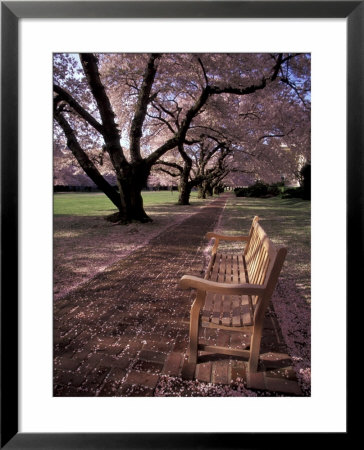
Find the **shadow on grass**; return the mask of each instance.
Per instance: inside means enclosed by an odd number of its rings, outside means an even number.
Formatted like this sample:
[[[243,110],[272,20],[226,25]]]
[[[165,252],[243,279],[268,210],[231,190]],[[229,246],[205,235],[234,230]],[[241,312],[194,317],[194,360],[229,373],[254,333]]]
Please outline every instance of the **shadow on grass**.
[[[74,286],[93,276],[99,271],[103,270],[115,261],[128,255],[139,247],[147,244],[149,240],[173,226],[182,222],[190,216],[200,211],[202,206],[209,205],[210,201],[199,201],[195,200],[191,205],[185,206],[168,203],[162,203],[146,206],[146,213],[152,217],[153,222],[141,224],[137,222],[124,225],[114,224],[105,220],[105,215],[54,215],[54,236],[53,240],[54,258],[54,292],[57,297],[63,295],[69,286]]]

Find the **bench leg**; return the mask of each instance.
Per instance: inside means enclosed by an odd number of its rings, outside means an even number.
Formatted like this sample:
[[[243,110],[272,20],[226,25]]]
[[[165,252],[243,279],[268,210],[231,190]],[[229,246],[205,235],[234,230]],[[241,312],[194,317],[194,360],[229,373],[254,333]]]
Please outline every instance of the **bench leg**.
[[[197,364],[198,352],[198,335],[199,333],[200,311],[205,301],[206,293],[202,291],[197,291],[197,296],[191,308],[190,319],[190,333],[189,356],[189,362],[192,363]]]
[[[255,326],[254,331],[251,338],[250,355],[248,365],[248,371],[253,373],[257,372],[259,359],[260,350],[260,346],[262,334],[262,327]]]

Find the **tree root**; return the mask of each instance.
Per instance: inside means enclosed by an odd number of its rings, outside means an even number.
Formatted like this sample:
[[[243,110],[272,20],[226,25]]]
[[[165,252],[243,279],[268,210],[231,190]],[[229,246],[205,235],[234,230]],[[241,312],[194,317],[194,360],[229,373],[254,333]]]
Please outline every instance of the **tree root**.
[[[126,225],[132,223],[149,223],[154,221],[150,218],[150,217],[146,215],[139,218],[132,218],[128,219],[119,212],[117,212],[112,214],[105,217],[105,220],[112,223],[116,225]]]

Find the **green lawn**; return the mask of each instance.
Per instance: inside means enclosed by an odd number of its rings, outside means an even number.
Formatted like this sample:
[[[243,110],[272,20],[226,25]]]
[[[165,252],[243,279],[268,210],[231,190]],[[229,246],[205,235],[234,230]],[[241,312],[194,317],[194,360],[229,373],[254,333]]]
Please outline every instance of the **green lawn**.
[[[234,235],[248,232],[254,215],[259,215],[261,224],[273,242],[279,245],[285,245],[288,249],[286,269],[306,291],[309,285],[311,232],[311,217],[310,210],[311,202],[298,199],[282,199],[278,197],[265,199],[240,197],[230,194],[220,221],[219,227],[221,232]],[[83,226],[90,232],[88,221],[86,225],[81,217],[106,216],[117,210],[103,193],[55,193],[54,198],[54,215],[60,219],[67,216],[75,222],[72,226],[78,230]],[[194,208],[177,206],[178,191],[147,191],[142,193],[146,212],[154,219],[153,226],[158,227],[167,219],[194,212],[195,208],[202,206],[206,201],[197,199],[197,193],[193,192],[190,200]],[[56,231],[58,231],[71,225],[57,222]],[[228,247],[233,244],[225,243]],[[95,232],[94,227],[91,232]]]
[[[285,277],[289,277],[295,280],[296,285],[308,300],[310,296],[311,228],[311,202],[299,199],[282,199],[278,197],[263,199],[257,198],[235,197],[231,196],[227,204],[220,225],[221,232],[232,235],[245,234],[249,231],[252,219],[257,214],[260,218],[260,223],[269,236],[276,245],[285,245],[288,250],[286,261],[283,271]]]
[[[291,240],[298,240],[302,243],[309,244],[310,236],[310,212],[311,202],[299,199],[283,199],[276,197],[265,199],[254,198],[234,197],[227,205],[226,215],[229,219],[229,225],[234,229],[249,229],[252,217],[256,215],[260,217],[260,222],[270,236],[274,239],[282,242],[286,239]]]
[[[102,193],[78,193],[73,192],[69,193],[54,193],[54,215],[70,215],[85,216],[106,215],[116,211],[115,207],[109,199]],[[144,204],[145,207],[166,204],[176,204],[178,199],[178,191],[169,192],[171,191],[147,191],[142,193]],[[191,198],[191,202],[197,201],[197,192],[193,192]]]

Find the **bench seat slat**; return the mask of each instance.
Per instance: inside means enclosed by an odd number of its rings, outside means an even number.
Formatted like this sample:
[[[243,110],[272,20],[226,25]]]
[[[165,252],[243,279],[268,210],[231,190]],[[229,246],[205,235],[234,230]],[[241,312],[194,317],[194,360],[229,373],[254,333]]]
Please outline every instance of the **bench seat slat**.
[[[218,276],[220,264],[221,258],[221,253],[217,253],[215,259],[214,266],[213,264],[212,271],[210,276],[210,280],[212,281],[216,281],[218,280]]]
[[[245,270],[245,266],[243,256],[242,254],[239,254],[238,257],[239,276],[239,283],[247,283],[249,282]]]
[[[239,284],[239,273],[238,260],[238,256],[236,255],[232,255],[232,282],[237,284],[238,282]]]
[[[211,279],[212,272],[214,267],[214,265],[216,258],[216,253],[212,254],[209,264],[206,270],[206,273],[204,278],[209,280],[210,279]]]
[[[232,258],[233,257],[231,254],[227,254],[226,257],[226,269],[225,282],[227,283],[231,283],[232,281],[232,263],[233,265]]]
[[[217,281],[220,282],[225,282],[226,272],[226,263],[227,255],[225,254],[221,254],[220,264],[219,269],[218,277]]]

